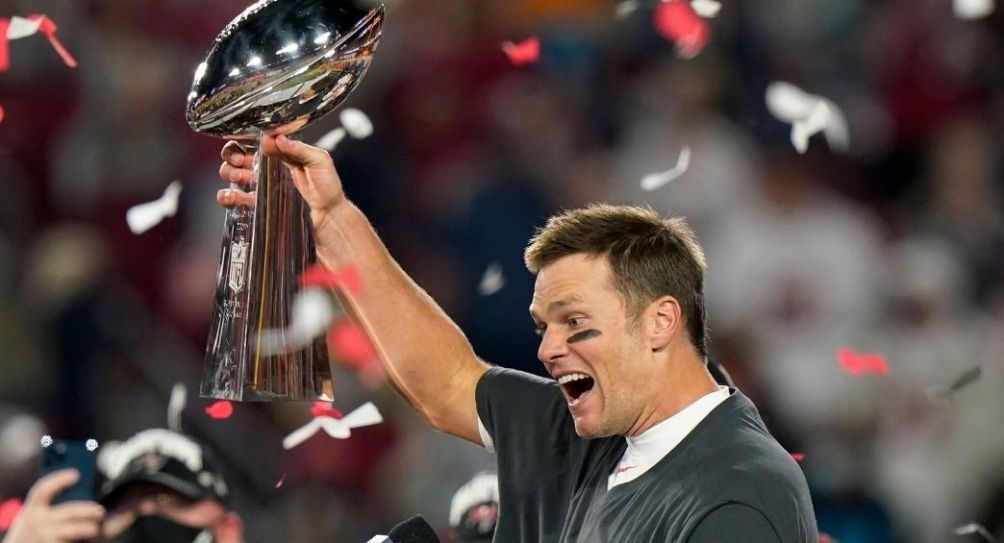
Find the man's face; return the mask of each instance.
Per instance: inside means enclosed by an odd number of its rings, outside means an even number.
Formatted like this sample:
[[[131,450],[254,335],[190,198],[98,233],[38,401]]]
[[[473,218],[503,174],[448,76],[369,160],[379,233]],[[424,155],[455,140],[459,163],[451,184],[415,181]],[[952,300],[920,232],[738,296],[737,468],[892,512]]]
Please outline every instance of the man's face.
[[[110,540],[126,531],[140,516],[152,516],[161,517],[186,527],[208,529],[214,534],[213,541],[225,543],[240,540],[224,535],[230,531],[218,529],[230,522],[230,513],[217,501],[210,499],[192,500],[170,489],[153,483],[138,482],[130,484],[108,507],[108,514],[102,527],[103,540]]]
[[[539,270],[530,310],[542,339],[537,354],[551,376],[557,380],[573,417],[577,434],[585,439],[613,435],[628,435],[644,414],[644,409],[653,391],[649,375],[652,370],[650,351],[644,340],[643,327],[631,322],[624,299],[614,286],[610,266],[606,257],[577,254],[561,258]]]

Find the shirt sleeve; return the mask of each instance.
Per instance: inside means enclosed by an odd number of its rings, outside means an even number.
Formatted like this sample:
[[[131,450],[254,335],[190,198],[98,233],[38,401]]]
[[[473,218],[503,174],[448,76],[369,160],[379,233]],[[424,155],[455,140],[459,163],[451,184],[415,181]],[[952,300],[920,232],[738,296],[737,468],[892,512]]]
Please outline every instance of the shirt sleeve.
[[[687,540],[690,543],[736,543],[751,542],[781,543],[781,540],[773,526],[764,514],[755,508],[742,503],[732,502],[720,506],[714,509],[701,519]]]

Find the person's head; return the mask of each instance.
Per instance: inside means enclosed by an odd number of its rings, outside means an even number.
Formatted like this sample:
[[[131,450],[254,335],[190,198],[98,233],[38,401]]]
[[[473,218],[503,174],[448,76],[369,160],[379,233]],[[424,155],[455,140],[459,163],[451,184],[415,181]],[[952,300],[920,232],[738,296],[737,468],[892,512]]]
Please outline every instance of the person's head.
[[[102,530],[102,540],[113,543],[140,542],[183,543],[240,543],[244,526],[239,516],[228,508],[230,492],[220,465],[209,450],[190,437],[169,430],[154,429],[140,432],[121,444],[103,447],[98,466],[107,480],[101,489],[101,502],[108,511]]]
[[[538,356],[564,391],[580,437],[596,437],[618,434],[629,435],[647,428],[659,414],[655,407],[674,391],[664,389],[668,379],[677,379],[689,372],[704,372],[707,339],[703,290],[704,256],[695,236],[682,218],[662,219],[652,209],[596,204],[554,216],[534,235],[525,252],[526,267],[537,276],[531,312],[542,338]],[[688,368],[679,367],[678,360],[691,364]]]
[[[480,473],[475,476],[456,491],[451,500],[449,520],[454,543],[490,543],[493,538],[497,523],[499,511],[499,496],[497,475],[490,473]]]

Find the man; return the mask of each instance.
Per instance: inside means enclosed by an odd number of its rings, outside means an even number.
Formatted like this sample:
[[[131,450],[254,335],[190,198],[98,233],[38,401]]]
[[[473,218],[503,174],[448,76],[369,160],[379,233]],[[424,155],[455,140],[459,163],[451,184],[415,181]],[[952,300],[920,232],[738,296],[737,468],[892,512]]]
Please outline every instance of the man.
[[[77,482],[80,474],[71,469],[57,471],[40,478],[29,492],[22,510],[2,543],[68,543],[72,541],[99,541],[113,543],[240,543],[244,527],[239,516],[228,509],[229,491],[219,465],[208,450],[191,438],[169,430],[151,429],[139,433],[120,445],[108,447],[99,454],[99,468],[108,479],[100,491],[100,503],[81,501],[53,504],[54,497]]]
[[[535,542],[658,541],[818,541],[806,482],[797,465],[768,433],[751,402],[736,389],[719,388],[706,369],[706,339],[703,297],[704,254],[682,219],[663,221],[647,209],[601,205],[554,216],[526,249],[526,264],[537,276],[530,312],[541,338],[538,356],[553,379],[544,379],[488,365],[477,357],[461,331],[396,264],[362,213],[347,198],[327,152],[280,135],[262,138],[262,152],[283,159],[311,210],[319,261],[328,267],[355,266],[367,283],[353,301],[385,355],[387,372],[396,388],[436,428],[497,452],[501,509],[494,540]],[[254,157],[232,141],[223,147],[220,175],[226,182],[251,183]],[[254,195],[228,188],[217,195],[222,206],[253,205]]]

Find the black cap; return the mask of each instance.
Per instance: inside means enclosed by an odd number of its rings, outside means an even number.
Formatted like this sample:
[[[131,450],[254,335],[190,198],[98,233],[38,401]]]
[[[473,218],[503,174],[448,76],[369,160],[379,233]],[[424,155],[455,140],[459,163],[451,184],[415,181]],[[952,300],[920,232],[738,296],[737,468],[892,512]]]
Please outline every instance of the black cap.
[[[145,482],[159,484],[193,500],[210,498],[227,505],[229,501],[229,489],[218,461],[206,447],[191,437],[165,429],[152,429],[140,432],[121,444],[108,444],[103,447],[98,459],[99,468],[106,479],[101,488],[101,503],[108,503],[123,489],[132,483]]]
[[[499,512],[498,482],[496,474],[482,473],[477,475],[461,487],[454,495],[451,502],[450,525],[457,543],[491,543],[495,531]]]

